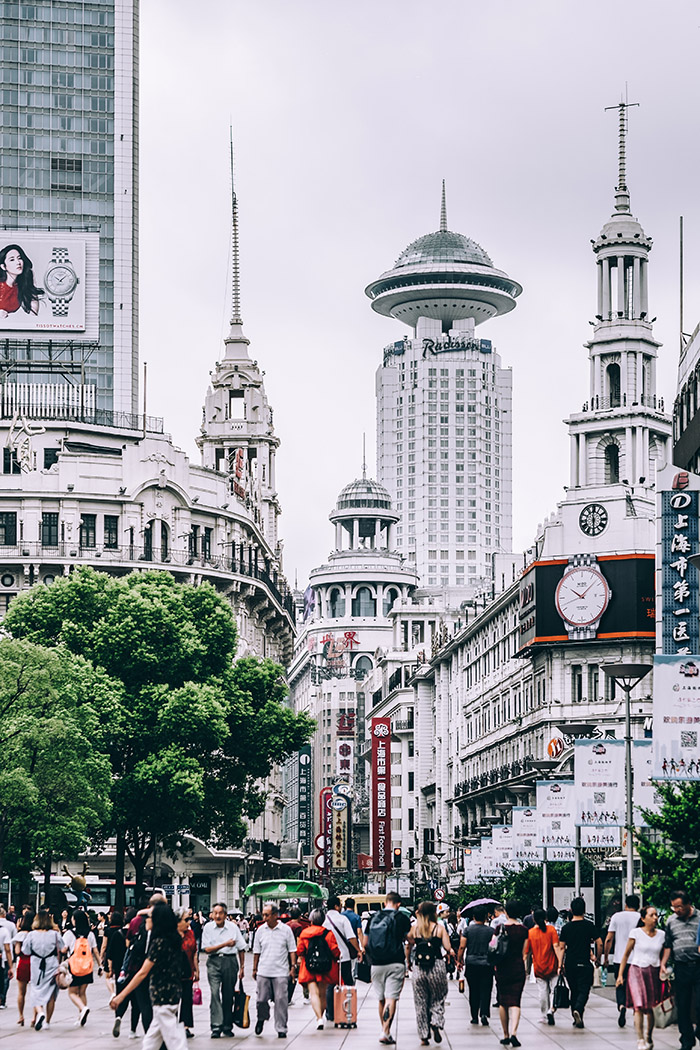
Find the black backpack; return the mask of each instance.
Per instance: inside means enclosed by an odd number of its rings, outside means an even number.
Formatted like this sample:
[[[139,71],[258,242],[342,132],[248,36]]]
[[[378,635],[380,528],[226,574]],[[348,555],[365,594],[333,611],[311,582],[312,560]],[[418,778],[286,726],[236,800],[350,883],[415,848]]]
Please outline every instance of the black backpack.
[[[423,972],[430,972],[439,956],[439,949],[432,939],[420,937],[415,940],[415,963]]]
[[[323,975],[329,973],[333,964],[333,956],[325,934],[319,934],[310,938],[306,952],[306,966],[310,973],[314,974]]]
[[[368,929],[368,950],[372,963],[376,965],[384,965],[396,962],[402,951],[402,942],[399,937],[396,918],[397,913],[389,909],[385,909],[373,916]]]
[[[505,924],[501,924],[497,936],[495,946],[488,949],[488,955],[489,961],[493,964],[497,964],[505,959],[509,952],[510,946],[509,936],[506,932]]]

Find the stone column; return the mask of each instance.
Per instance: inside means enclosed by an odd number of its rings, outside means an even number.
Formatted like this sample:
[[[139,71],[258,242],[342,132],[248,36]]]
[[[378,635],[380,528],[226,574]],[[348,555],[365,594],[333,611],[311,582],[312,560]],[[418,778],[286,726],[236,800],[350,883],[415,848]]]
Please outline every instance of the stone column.
[[[635,256],[633,262],[633,318],[639,319],[641,308],[641,292],[640,283],[641,261],[639,257]]]
[[[602,314],[604,320],[608,320],[611,312],[611,273],[610,260],[606,258],[602,260],[601,266],[602,272]]]
[[[336,550],[342,550],[342,523],[339,521],[337,521],[335,527],[335,536]]]
[[[583,433],[579,434],[578,448],[579,456],[578,479],[578,484],[584,487],[587,483],[587,436]]]
[[[577,487],[579,484],[578,471],[578,435],[572,434],[570,437],[570,481],[572,487]]]
[[[355,518],[357,519],[353,519],[353,534],[352,546],[355,551],[359,548],[359,519]]]
[[[380,518],[375,519],[375,525],[374,546],[376,550],[381,549],[381,540],[382,522]]]
[[[617,312],[618,316],[625,316],[626,309],[625,294],[625,277],[624,256],[617,256]]]

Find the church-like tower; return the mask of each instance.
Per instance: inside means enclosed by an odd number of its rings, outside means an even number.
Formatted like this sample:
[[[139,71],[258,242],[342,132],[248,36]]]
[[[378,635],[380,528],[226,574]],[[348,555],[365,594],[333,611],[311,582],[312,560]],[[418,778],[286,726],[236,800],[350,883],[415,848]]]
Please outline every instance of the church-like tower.
[[[235,189],[232,148],[231,153],[232,205],[232,313],[229,333],[224,341],[225,351],[223,359],[217,362],[206,394],[201,432],[196,440],[202,455],[202,465],[227,474],[231,498],[245,504],[251,511],[269,546],[278,553],[278,521],[281,510],[276,491],[275,456],[280,442],[274,431],[273,412],[268,402],[261,371],[256,361],[250,358],[248,349],[250,342],[243,332],[240,289],[238,206]]]

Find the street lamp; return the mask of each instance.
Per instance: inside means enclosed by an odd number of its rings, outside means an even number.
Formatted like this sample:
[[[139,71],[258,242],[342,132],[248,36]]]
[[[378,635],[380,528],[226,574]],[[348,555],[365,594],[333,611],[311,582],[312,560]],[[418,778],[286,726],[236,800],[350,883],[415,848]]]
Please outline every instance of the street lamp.
[[[633,830],[632,785],[632,745],[630,695],[632,690],[652,669],[652,665],[637,663],[602,664],[602,671],[621,686],[625,693],[625,777],[626,799],[626,827],[627,831],[626,852],[626,894],[632,894],[634,890],[634,853]]]

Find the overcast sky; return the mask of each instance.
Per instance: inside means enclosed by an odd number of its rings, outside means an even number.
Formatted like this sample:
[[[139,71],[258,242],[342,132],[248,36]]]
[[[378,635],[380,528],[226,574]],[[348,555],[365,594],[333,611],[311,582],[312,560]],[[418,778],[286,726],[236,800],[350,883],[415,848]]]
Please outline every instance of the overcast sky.
[[[513,313],[479,326],[478,335],[492,339],[514,378],[514,549],[530,545],[537,523],[554,508],[568,482],[568,437],[562,419],[588,399],[587,350],[595,307],[595,265],[590,243],[612,211],[617,159],[617,114],[604,112],[626,89],[640,108],[631,111],[628,162],[632,209],[655,242],[650,265],[650,308],[660,342],[659,393],[673,406],[679,341],[678,218],[686,216],[686,331],[700,322],[700,234],[697,53],[700,40],[698,3],[603,0],[484,4],[466,0],[344,0],[205,0],[148,0],[141,4],[141,356],[149,365],[149,413],[163,415],[175,441],[199,462],[194,442],[210,370],[220,355],[230,313],[228,126],[234,124],[240,224],[244,329],[262,369],[279,436],[278,475],[287,576],[304,586],[309,569],[325,560],[334,539],[328,517],[340,489],[360,473],[362,434],[366,430],[370,473],[375,474],[375,374],[385,344],[404,335],[404,325],[373,313],[363,290],[417,237],[438,228],[441,178],[447,181],[449,228],[474,238],[524,290]]]

